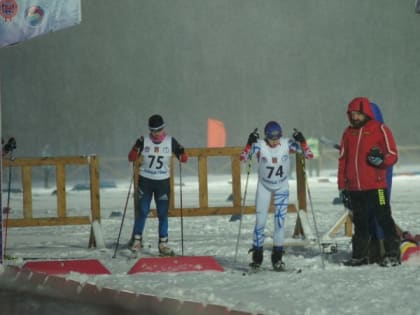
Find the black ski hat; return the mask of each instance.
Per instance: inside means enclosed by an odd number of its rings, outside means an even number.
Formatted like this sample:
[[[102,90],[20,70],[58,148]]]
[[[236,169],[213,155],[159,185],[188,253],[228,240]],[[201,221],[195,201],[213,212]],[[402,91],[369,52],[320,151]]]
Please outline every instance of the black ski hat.
[[[149,119],[149,130],[153,131],[163,129],[165,126],[164,120],[163,120],[162,116],[155,114],[156,115],[152,115]]]

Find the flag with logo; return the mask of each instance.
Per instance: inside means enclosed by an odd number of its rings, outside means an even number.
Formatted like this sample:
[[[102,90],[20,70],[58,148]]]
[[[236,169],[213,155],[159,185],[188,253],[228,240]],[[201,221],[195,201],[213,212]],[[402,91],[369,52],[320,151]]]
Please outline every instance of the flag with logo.
[[[19,43],[47,33],[56,31],[76,25],[81,23],[81,0],[0,0],[0,48]]]

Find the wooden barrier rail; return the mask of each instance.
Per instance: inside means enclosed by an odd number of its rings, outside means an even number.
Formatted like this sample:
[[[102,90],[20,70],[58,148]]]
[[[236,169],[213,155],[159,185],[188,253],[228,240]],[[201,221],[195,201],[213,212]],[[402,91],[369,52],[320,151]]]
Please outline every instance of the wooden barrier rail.
[[[3,167],[21,167],[23,198],[23,218],[12,218],[8,220],[8,227],[38,226],[69,225],[77,225],[90,224],[96,220],[100,223],[100,206],[99,183],[99,159],[94,155],[88,156],[51,157],[31,158],[16,158],[12,160],[7,159],[3,159]],[[56,217],[40,218],[33,217],[32,208],[32,167],[55,167],[56,171],[56,179],[57,213]],[[89,167],[90,187],[90,215],[84,216],[67,216],[66,193],[66,166],[71,165],[86,165]],[[95,239],[91,228],[89,246],[95,246]]]
[[[17,158],[13,160],[3,159],[3,167],[20,167],[22,176],[23,200],[23,218],[8,219],[8,227],[68,225],[90,224],[95,221],[100,222],[99,169],[99,158],[94,155],[86,156],[23,158]],[[171,177],[170,184],[171,194],[169,216],[181,216],[181,209],[183,216],[201,216],[222,215],[251,214],[255,213],[255,205],[242,206],[241,169],[241,163],[239,159],[242,147],[226,147],[224,148],[190,148],[185,150],[190,160],[197,159],[198,195],[198,207],[186,207],[180,208],[175,206],[174,191],[175,184],[174,167],[179,162],[174,157],[171,162]],[[56,171],[57,199],[57,217],[34,218],[32,214],[32,173],[33,167],[44,167],[46,166],[55,167]],[[65,167],[71,165],[88,165],[90,180],[90,216],[67,216],[66,195],[65,191],[66,173]],[[210,206],[208,186],[208,160],[215,157],[227,157],[230,161],[231,182],[232,190],[232,204],[224,206]],[[300,153],[296,155],[296,174],[297,196],[298,205],[289,204],[288,211],[293,213],[298,209],[307,210],[307,201],[306,197],[307,189],[306,178],[304,170],[305,162]],[[347,216],[343,216],[330,230],[332,238],[344,225],[345,236],[352,236],[352,220]],[[138,173],[140,161],[133,164],[134,184],[134,196],[135,210],[137,203]],[[294,236],[304,235],[299,217],[297,217]],[[92,227],[88,246],[96,246]],[[156,217],[156,211],[151,211],[149,216]],[[408,150],[417,150],[419,147],[409,147]],[[274,210],[271,206],[270,212]],[[336,149],[331,151],[335,153]],[[122,159],[118,157],[117,161]]]
[[[189,148],[185,150],[190,160],[197,159],[198,175],[198,207],[188,207],[178,208],[175,206],[174,193],[175,182],[174,175],[174,166],[179,163],[174,156],[171,163],[171,194],[169,212],[169,216],[177,217],[181,215],[181,209],[183,216],[200,216],[223,215],[230,215],[243,213],[244,214],[251,214],[255,213],[255,205],[242,206],[241,171],[241,167],[240,154],[243,148],[241,147],[226,147],[222,148]],[[226,157],[230,158],[230,162],[232,193],[232,205],[220,206],[209,206],[208,191],[208,160],[213,157]],[[306,181],[303,169],[304,165],[301,154],[296,154],[296,168],[298,205],[299,209],[306,210]],[[137,191],[139,169],[141,162],[138,160],[134,165],[134,205],[137,212],[137,205],[138,195]],[[303,235],[303,231],[298,218],[294,235]],[[296,205],[289,203],[288,212],[296,212]],[[155,217],[157,212],[151,210],[150,216]],[[272,212],[275,208],[272,206],[270,210]]]
[[[24,158],[17,158],[13,160],[3,159],[3,167],[20,167],[22,171],[23,205],[23,218],[8,219],[8,226],[13,227],[36,226],[67,225],[89,224],[96,220],[100,222],[99,173],[99,159],[94,156]],[[255,205],[242,205],[241,170],[241,163],[240,159],[241,147],[227,147],[223,148],[190,148],[185,150],[190,160],[197,159],[198,195],[198,207],[175,207],[174,190],[175,185],[174,172],[174,167],[178,162],[174,156],[171,162],[171,175],[170,184],[171,194],[169,216],[180,216],[182,211],[182,216],[202,216],[221,215],[248,214],[255,213]],[[56,170],[57,200],[57,216],[49,218],[34,218],[32,214],[32,167],[54,166]],[[90,199],[91,205],[90,216],[81,216],[71,217],[67,216],[65,183],[66,179],[66,169],[67,165],[88,165],[90,177]],[[208,183],[209,170],[208,170],[209,158],[224,157],[230,159],[230,164],[232,195],[232,204],[224,206],[210,206]],[[298,208],[306,210],[306,181],[303,169],[304,163],[300,154],[296,154],[296,168]],[[137,197],[139,161],[133,165],[134,183],[134,200],[136,212]],[[298,217],[294,235],[304,235]],[[297,209],[295,204],[289,204],[288,211],[294,213]],[[96,245],[91,228],[91,234],[89,245]],[[151,211],[151,216],[156,216],[156,211]],[[274,210],[273,205],[270,211]]]

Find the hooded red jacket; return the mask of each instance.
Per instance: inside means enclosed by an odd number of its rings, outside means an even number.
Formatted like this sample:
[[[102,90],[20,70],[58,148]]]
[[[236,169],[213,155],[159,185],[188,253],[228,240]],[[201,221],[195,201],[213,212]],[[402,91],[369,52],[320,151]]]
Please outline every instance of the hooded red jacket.
[[[350,125],[345,130],[342,137],[340,150],[338,172],[338,189],[345,190],[355,191],[377,189],[387,187],[386,172],[387,167],[391,166],[397,162],[398,158],[398,153],[395,141],[391,131],[385,124],[376,121],[369,100],[364,97],[359,97],[352,100],[348,106],[347,114],[350,122],[351,120],[351,111],[358,111],[363,113],[370,118],[363,127],[357,128]],[[379,147],[384,155],[384,162],[378,167],[373,166],[367,162],[367,157],[370,151],[374,147]]]

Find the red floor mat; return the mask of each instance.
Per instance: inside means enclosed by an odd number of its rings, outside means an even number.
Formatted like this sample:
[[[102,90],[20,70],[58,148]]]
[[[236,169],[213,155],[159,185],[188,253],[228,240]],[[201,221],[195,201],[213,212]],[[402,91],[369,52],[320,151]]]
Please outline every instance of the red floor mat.
[[[220,271],[225,271],[212,256],[181,256],[179,257],[152,257],[140,258],[132,268],[128,272],[128,274],[132,274],[144,272],[177,272]]]
[[[43,272],[49,274],[66,274],[70,272],[76,272],[86,274],[111,274],[111,272],[97,260],[93,259],[88,260],[70,260],[48,261],[32,261],[26,262],[23,266],[23,268],[27,268],[33,271],[39,272]]]

